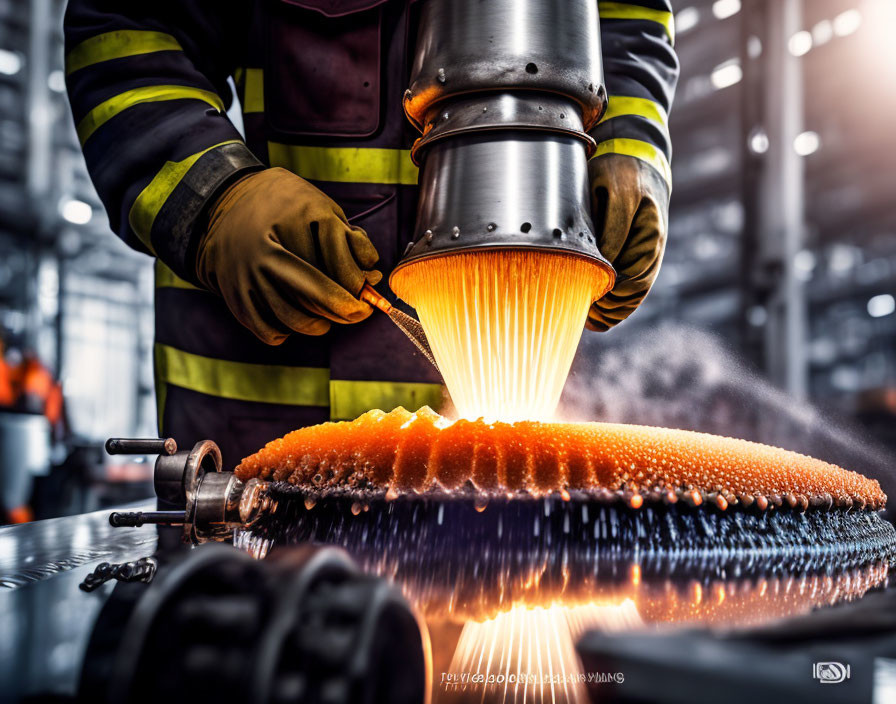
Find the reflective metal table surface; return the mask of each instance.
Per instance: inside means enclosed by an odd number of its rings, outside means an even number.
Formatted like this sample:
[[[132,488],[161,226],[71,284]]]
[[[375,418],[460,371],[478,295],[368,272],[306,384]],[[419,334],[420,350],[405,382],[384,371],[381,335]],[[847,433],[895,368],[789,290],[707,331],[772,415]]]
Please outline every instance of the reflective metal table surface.
[[[0,528],[0,651],[0,701],[4,702],[55,695],[74,695],[87,636],[100,609],[115,583],[108,584],[91,593],[82,592],[77,586],[100,562],[125,562],[152,554],[156,550],[157,536],[154,526],[131,529],[114,529],[108,523],[109,509],[98,512]],[[153,510],[153,501],[128,506],[125,510]]]

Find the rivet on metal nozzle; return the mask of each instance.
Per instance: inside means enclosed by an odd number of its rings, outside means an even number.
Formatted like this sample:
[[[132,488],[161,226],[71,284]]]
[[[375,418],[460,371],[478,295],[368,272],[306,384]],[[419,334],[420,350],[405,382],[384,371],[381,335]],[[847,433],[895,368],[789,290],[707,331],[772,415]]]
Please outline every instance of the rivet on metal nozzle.
[[[445,84],[446,82],[446,74],[444,68],[439,68],[437,74],[438,80],[440,83]]]
[[[433,231],[431,229],[427,229],[424,234],[424,236],[427,242],[432,242],[434,235]]]
[[[494,223],[489,223],[486,228],[488,232],[493,232],[497,227],[498,226]]]
[[[452,229],[451,236],[452,239],[458,239],[460,235],[460,231],[458,226],[454,226]]]

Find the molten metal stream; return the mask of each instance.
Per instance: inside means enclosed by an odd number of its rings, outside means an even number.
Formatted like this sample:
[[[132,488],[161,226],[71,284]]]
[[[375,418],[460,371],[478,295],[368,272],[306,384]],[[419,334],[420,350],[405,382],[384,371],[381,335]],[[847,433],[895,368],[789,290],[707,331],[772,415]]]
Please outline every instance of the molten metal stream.
[[[391,282],[396,294],[415,307],[460,418],[472,419],[482,418],[512,422],[520,420],[548,420],[552,419],[592,302],[604,292],[610,280],[607,272],[586,259],[561,254],[525,251],[459,253],[415,262],[396,271]]]

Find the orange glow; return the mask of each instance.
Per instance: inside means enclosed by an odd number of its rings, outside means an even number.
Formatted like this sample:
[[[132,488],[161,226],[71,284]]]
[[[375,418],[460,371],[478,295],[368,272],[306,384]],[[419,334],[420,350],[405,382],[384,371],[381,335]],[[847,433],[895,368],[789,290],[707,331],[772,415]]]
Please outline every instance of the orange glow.
[[[541,607],[516,606],[487,621],[469,621],[464,626],[448,671],[437,684],[434,701],[439,702],[463,701],[584,703],[589,701],[581,665],[574,647],[577,640],[588,630],[618,631],[641,627],[643,623],[633,602],[628,599],[618,604],[602,605],[590,603],[569,607],[557,604]]]
[[[561,491],[602,489],[620,492],[632,509],[642,508],[650,492],[668,492],[696,507],[710,498],[719,510],[738,505],[762,509],[785,504],[808,509],[811,500],[818,505],[875,509],[885,506],[886,497],[877,481],[817,459],[762,444],[682,430],[601,423],[544,423],[525,421],[510,423],[462,420],[447,424],[444,418],[426,407],[412,414],[401,407],[389,413],[370,411],[352,422],[328,423],[296,430],[242,461],[235,471],[242,481],[255,477],[291,482],[315,493],[332,487],[389,490],[393,499],[403,492],[458,488],[469,481],[481,489],[500,493],[524,490],[536,495]]]
[[[592,302],[606,290],[610,275],[587,259],[560,254],[519,250],[504,252],[466,252],[426,259],[406,265],[395,272],[390,283],[397,294],[416,309],[459,416],[470,420],[481,419],[508,421],[552,419]]]

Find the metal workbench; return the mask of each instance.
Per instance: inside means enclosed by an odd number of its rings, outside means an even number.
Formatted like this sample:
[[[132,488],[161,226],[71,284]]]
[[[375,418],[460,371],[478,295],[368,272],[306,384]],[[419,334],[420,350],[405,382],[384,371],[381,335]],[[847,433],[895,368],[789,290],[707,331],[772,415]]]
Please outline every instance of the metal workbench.
[[[92,625],[114,584],[107,584],[90,594],[81,590],[77,586],[99,563],[129,561],[154,553],[158,541],[154,526],[130,529],[114,529],[108,523],[109,509],[104,511],[0,528],[0,687],[0,702],[20,701],[24,698],[73,695],[76,690],[82,657]],[[154,500],[128,506],[128,510],[151,510],[155,504]]]

